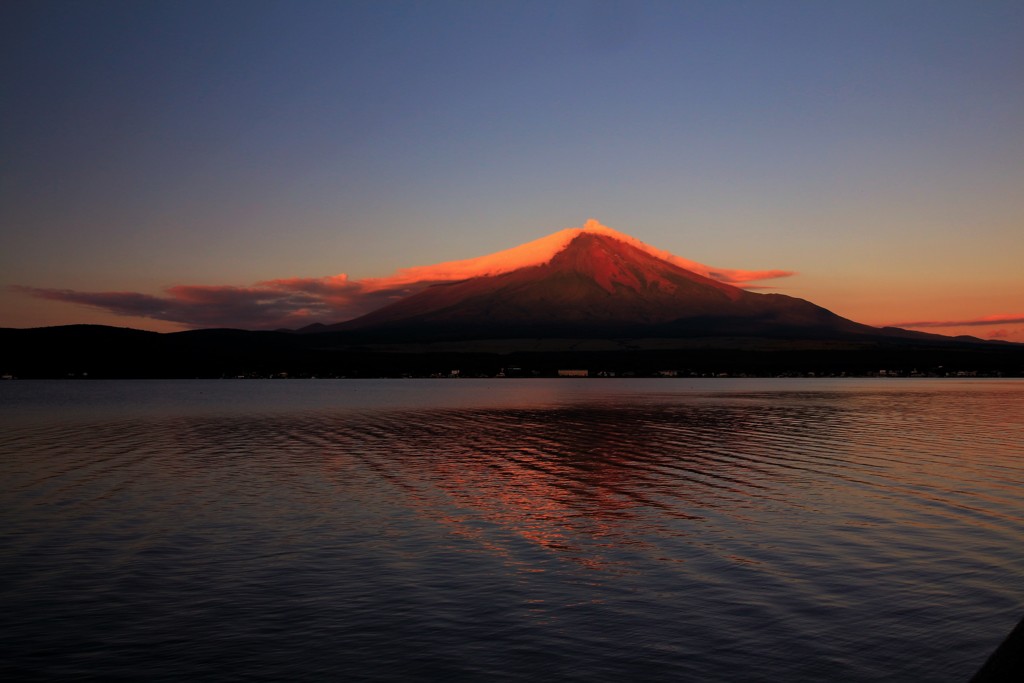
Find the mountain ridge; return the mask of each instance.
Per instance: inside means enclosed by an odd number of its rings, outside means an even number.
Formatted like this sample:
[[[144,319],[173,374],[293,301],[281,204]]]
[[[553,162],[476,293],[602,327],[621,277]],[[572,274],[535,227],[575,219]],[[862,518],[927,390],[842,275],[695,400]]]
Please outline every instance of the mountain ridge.
[[[1024,344],[924,335],[929,338],[890,336],[854,339],[759,337],[567,337],[418,340],[399,335],[377,338],[350,332],[299,334],[293,332],[214,329],[161,333],[96,325],[73,325],[26,329],[0,328],[0,377],[32,379],[303,377],[433,377],[454,375],[453,369],[461,369],[461,377],[557,377],[562,368],[587,368],[596,376],[667,376],[691,377],[748,376],[974,376],[1024,377]]]

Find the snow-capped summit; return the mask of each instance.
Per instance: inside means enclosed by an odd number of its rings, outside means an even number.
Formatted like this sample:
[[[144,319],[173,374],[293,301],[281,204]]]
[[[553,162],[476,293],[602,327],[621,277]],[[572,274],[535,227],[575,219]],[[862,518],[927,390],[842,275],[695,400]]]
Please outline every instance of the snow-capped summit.
[[[724,281],[728,275],[685,260],[649,246],[636,239],[590,220],[583,227],[566,229],[525,245],[483,257],[431,267],[430,271],[414,269],[403,271],[418,280],[434,280],[434,285],[356,319],[337,325],[333,329],[405,332],[413,336],[483,337],[492,336],[613,335],[770,335],[868,332],[870,328],[854,323],[806,301],[784,295],[754,293]]]

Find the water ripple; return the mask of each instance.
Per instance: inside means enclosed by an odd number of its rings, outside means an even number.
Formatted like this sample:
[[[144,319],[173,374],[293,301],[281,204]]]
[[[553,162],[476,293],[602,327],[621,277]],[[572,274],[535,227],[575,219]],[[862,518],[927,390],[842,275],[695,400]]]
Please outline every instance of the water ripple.
[[[551,679],[953,681],[966,680],[1018,617],[1024,603],[1024,384],[1020,383],[508,382],[254,382],[19,384],[0,393],[0,474],[3,510],[0,557],[4,671],[8,677],[255,680]]]

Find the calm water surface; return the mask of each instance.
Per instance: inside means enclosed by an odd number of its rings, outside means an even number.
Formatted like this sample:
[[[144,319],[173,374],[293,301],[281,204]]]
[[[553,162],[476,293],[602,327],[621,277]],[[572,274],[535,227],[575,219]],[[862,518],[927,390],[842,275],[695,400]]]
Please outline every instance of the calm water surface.
[[[48,679],[205,680],[965,681],[1024,613],[1024,382],[993,380],[507,380],[1,382],[0,407],[0,675]]]

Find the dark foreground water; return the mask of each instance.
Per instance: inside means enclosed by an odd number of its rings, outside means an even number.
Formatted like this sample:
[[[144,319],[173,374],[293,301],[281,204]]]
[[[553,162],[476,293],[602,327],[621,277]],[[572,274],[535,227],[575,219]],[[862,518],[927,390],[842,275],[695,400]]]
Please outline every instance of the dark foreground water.
[[[3,678],[201,680],[966,681],[1024,613],[1024,382],[927,380],[506,380],[246,381],[2,382],[0,386],[0,671]]]

